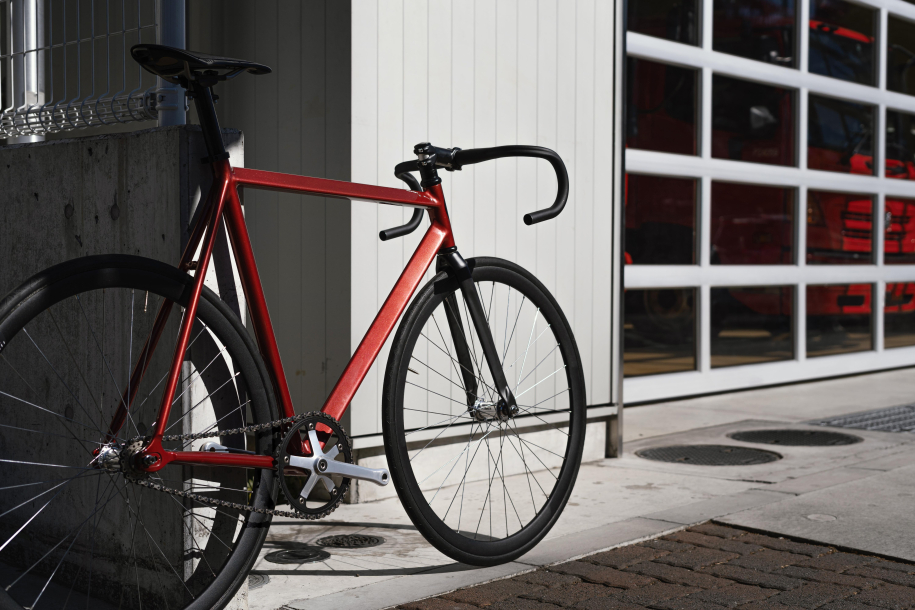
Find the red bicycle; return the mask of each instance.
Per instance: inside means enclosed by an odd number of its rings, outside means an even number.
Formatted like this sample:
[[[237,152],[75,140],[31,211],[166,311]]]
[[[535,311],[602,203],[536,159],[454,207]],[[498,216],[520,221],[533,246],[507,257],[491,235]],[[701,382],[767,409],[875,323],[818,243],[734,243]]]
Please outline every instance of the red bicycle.
[[[0,465],[0,608],[221,608],[229,602],[257,559],[273,516],[320,519],[339,506],[353,479],[387,486],[390,478],[409,517],[430,543],[456,561],[485,566],[510,561],[530,550],[553,526],[568,500],[579,468],[585,431],[585,383],[573,332],[555,299],[534,276],[511,262],[494,258],[463,259],[456,246],[438,172],[504,157],[538,157],[552,163],[559,190],[552,207],[524,215],[526,225],[557,217],[568,197],[568,176],[559,155],[543,147],[513,146],[468,150],[417,144],[417,159],[396,165],[395,174],[411,187],[404,190],[232,167],[220,134],[211,87],[240,73],[269,74],[268,66],[154,45],[137,45],[131,54],[147,71],[186,88],[196,105],[215,181],[178,266],[133,256],[103,255],[69,261],[36,274],[0,302]],[[239,188],[270,189],[415,207],[410,224],[381,232],[381,240],[407,235],[428,215],[431,225],[320,411],[295,415],[243,216]],[[388,470],[354,465],[350,441],[338,422],[401,315],[386,368],[383,395],[383,437]],[[216,238],[225,226],[247,302],[254,339],[233,311],[203,284]],[[415,292],[434,260],[437,275]]]

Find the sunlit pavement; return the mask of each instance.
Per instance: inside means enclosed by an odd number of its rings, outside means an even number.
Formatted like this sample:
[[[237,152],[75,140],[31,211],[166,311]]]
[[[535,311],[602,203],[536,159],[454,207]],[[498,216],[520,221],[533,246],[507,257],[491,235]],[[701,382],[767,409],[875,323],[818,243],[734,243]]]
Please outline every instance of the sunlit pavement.
[[[701,466],[653,462],[635,456],[636,451],[661,445],[713,443],[747,446],[727,437],[729,433],[788,424],[797,429],[807,428],[803,421],[915,402],[915,370],[904,370],[626,409],[624,428],[627,443],[624,457],[584,464],[569,504],[555,528],[535,550],[509,565],[481,569],[457,564],[430,547],[415,530],[396,499],[340,507],[328,520],[319,522],[276,521],[255,568],[247,601],[251,610],[320,607],[379,609],[530,571],[611,548],[664,535],[711,519],[739,526],[915,562],[915,511],[910,510],[915,493],[915,434],[844,430],[864,439],[855,445],[818,447],[757,447],[776,450],[783,459],[755,466]],[[315,544],[321,537],[343,533],[356,533],[383,537],[384,544],[366,549],[326,549],[331,555],[324,562],[300,564],[274,564],[263,557],[277,550]]]

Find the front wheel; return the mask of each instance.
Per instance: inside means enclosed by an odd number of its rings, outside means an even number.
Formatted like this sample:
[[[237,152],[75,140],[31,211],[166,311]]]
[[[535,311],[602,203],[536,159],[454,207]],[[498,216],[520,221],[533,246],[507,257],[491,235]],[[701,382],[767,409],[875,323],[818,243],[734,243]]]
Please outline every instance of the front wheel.
[[[497,258],[476,258],[468,262],[508,384],[517,399],[518,413],[508,419],[498,407],[499,396],[457,281],[442,271],[419,292],[398,329],[387,365],[383,397],[383,430],[387,459],[396,491],[411,520],[430,543],[454,560],[475,565],[494,565],[511,561],[533,548],[555,524],[569,497],[579,469],[585,433],[585,385],[579,353],[570,326],[554,298],[536,278],[517,265]]]

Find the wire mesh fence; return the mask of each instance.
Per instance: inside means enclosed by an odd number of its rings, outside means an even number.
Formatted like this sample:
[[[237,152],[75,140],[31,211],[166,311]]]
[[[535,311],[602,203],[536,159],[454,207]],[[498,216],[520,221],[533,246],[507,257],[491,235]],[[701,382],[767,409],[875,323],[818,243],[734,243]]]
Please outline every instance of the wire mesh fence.
[[[157,34],[157,0],[0,0],[0,138],[46,134],[86,127],[156,119],[156,78],[142,70],[129,55],[130,47],[141,42],[155,43]]]

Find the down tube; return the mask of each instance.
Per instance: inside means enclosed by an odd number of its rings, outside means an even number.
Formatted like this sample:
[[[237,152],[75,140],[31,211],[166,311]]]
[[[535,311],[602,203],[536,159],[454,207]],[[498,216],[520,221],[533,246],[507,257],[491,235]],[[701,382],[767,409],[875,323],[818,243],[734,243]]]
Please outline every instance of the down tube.
[[[340,421],[355,394],[413,294],[426,271],[434,259],[448,232],[434,223],[429,228],[361,342],[323,407],[322,411]]]

